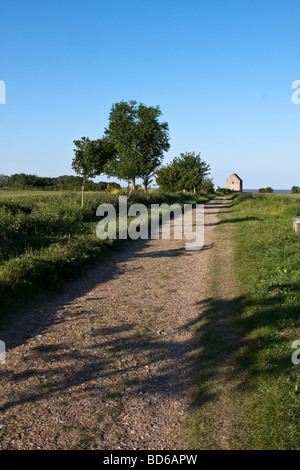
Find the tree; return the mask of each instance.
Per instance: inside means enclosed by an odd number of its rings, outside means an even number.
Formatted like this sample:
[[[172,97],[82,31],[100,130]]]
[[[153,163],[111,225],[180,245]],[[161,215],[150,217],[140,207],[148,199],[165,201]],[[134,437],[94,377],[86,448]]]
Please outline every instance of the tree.
[[[169,142],[168,127],[167,123],[158,121],[159,116],[162,114],[159,107],[148,107],[140,103],[137,114],[138,120],[137,126],[139,139],[139,151],[141,155],[143,163],[143,167],[141,176],[146,190],[147,191],[153,175],[154,171],[161,165],[163,157],[163,153],[169,150],[170,146]]]
[[[156,180],[158,185],[165,191],[192,191],[197,192],[202,188],[206,177],[210,171],[210,166],[200,158],[200,153],[196,155],[195,152],[187,152],[185,153],[181,153],[179,157],[175,157],[170,164],[158,170],[156,174]]]
[[[14,188],[21,189],[25,187],[28,183],[28,175],[27,175],[23,173],[19,173],[21,174],[15,174],[11,175],[9,181],[9,185]]]
[[[205,177],[203,180],[202,186],[201,189],[206,192],[209,193],[214,193],[214,186],[213,179],[211,178]]]
[[[271,187],[267,187],[265,188],[260,188],[258,191],[258,193],[273,193],[274,191]]]
[[[114,144],[107,138],[92,140],[86,137],[82,137],[81,140],[75,140],[73,141],[76,148],[74,149],[75,155],[72,162],[72,167],[76,173],[82,176],[82,193],[81,204],[83,207],[84,201],[84,196],[85,186],[88,178],[92,178],[101,174],[103,171],[105,164],[116,155],[116,150]]]
[[[160,168],[156,173],[156,182],[160,188],[164,191],[171,192],[181,191],[181,187],[180,183],[181,177],[181,170],[176,164],[170,164]]]
[[[132,101],[126,102],[122,101],[113,105],[109,117],[109,124],[104,133],[112,140],[116,147],[117,154],[117,158],[109,162],[106,166],[105,171],[108,176],[114,176],[132,183],[131,191],[135,189],[135,181],[138,177],[142,178],[147,187],[151,176],[161,163],[163,158],[163,153],[170,149],[168,130],[168,123],[158,121],[161,113],[159,106],[153,107],[148,107],[141,103],[138,105],[136,101]]]
[[[292,186],[291,191],[293,193],[300,193],[300,187],[296,186]]]

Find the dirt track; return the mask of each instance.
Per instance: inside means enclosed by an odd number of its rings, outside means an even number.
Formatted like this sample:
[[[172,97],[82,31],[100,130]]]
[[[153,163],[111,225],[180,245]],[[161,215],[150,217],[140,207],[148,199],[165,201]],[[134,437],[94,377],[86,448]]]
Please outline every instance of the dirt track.
[[[181,423],[190,404],[188,389],[193,370],[195,349],[194,326],[199,316],[201,300],[207,295],[207,277],[212,253],[214,249],[214,230],[219,209],[226,201],[220,197],[205,205],[205,245],[201,251],[186,251],[181,240],[140,240],[127,243],[120,252],[101,259],[96,265],[88,269],[81,279],[67,284],[63,292],[55,295],[42,295],[21,311],[11,315],[0,323],[0,339],[5,341],[8,349],[6,366],[0,364],[0,449],[175,449],[186,448],[181,432]]]

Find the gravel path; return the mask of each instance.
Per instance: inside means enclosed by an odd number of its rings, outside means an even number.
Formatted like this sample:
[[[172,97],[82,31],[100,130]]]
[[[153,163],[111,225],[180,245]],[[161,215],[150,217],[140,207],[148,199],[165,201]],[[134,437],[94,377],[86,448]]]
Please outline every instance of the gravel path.
[[[120,252],[103,258],[77,281],[66,284],[63,293],[40,295],[35,301],[0,322],[0,340],[5,341],[8,350],[6,365],[0,365],[0,449],[182,449],[186,446],[181,437],[181,423],[190,403],[188,391],[195,355],[194,325],[200,313],[199,303],[207,294],[208,287],[206,280],[214,244],[214,227],[217,221],[217,213],[226,200],[218,197],[205,206],[205,247],[200,251],[186,251],[182,240],[140,240],[126,243]]]

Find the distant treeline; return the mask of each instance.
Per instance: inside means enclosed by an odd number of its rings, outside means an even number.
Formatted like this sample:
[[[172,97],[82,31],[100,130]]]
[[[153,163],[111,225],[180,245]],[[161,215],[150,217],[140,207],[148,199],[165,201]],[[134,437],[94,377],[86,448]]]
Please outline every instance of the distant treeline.
[[[10,176],[0,175],[0,189],[30,189],[53,190],[80,190],[82,185],[82,177],[78,176],[67,175],[55,177],[41,177],[34,175],[22,173],[14,174]],[[86,189],[89,191],[101,191],[109,189],[121,188],[120,184],[113,182],[100,182],[96,183],[89,179],[86,183]]]
[[[266,187],[268,188],[260,188],[258,191],[258,193],[272,193],[275,191],[270,187]],[[291,193],[300,193],[300,187],[296,186],[292,186],[291,191]]]

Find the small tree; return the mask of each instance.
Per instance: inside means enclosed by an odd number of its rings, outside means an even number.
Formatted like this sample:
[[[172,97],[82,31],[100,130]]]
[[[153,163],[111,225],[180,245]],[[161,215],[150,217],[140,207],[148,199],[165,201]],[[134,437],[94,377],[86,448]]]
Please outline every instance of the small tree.
[[[206,192],[210,193],[214,193],[214,188],[213,179],[211,178],[205,177],[202,184],[202,188],[201,189]]]
[[[157,171],[157,183],[164,191],[192,191],[197,192],[202,188],[205,177],[210,173],[210,166],[200,158],[200,154],[195,155],[195,152],[187,152],[185,153],[181,153],[179,157],[175,157],[171,163]]]
[[[179,183],[182,191],[183,190],[196,192],[202,188],[204,178],[210,171],[210,166],[206,164],[206,162],[202,161],[200,157],[200,153],[196,155],[195,152],[180,153],[180,157],[174,158],[174,162],[180,169],[181,177]]]
[[[105,138],[102,139],[92,140],[86,137],[82,137],[81,140],[75,140],[73,141],[76,148],[74,149],[75,155],[72,162],[72,167],[77,174],[82,176],[82,191],[81,202],[82,208],[84,204],[85,186],[88,179],[100,175],[103,171],[104,166],[110,159],[114,158],[116,154],[115,147],[112,142]]]
[[[291,191],[293,193],[300,193],[300,187],[296,186],[292,186]]]

